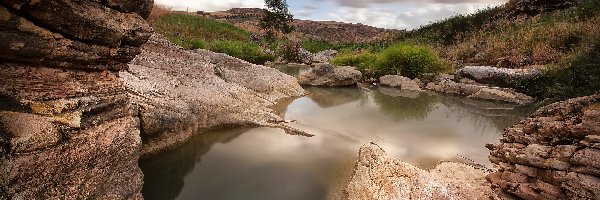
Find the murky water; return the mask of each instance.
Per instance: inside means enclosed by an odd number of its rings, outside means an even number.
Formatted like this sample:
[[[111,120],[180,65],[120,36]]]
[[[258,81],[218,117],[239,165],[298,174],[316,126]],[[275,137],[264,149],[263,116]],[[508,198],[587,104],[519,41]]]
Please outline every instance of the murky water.
[[[490,166],[484,144],[495,142],[501,137],[502,130],[525,118],[534,108],[528,107],[515,107],[503,104],[475,101],[462,98],[402,91],[390,88],[359,89],[355,88],[306,88],[310,95],[294,101],[279,112],[289,120],[298,120],[290,125],[317,135],[311,138],[287,135],[281,130],[268,128],[232,129],[214,131],[197,137],[178,149],[141,161],[140,165],[145,175],[143,192],[145,199],[255,199],[259,200],[330,199],[339,199],[340,192],[352,172],[353,163],[359,148],[365,143],[374,141],[395,157],[428,170],[443,160],[471,163],[462,156],[473,160],[478,164]],[[304,69],[283,69],[284,72],[294,75]]]

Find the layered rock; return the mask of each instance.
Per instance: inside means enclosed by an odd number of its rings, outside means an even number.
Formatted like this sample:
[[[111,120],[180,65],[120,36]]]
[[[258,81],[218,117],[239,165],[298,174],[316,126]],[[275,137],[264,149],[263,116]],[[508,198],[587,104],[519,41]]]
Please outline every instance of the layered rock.
[[[235,125],[265,126],[283,128],[291,133],[307,135],[301,132],[291,129],[279,123],[283,121],[281,116],[276,115],[269,107],[274,105],[278,100],[304,95],[304,91],[299,85],[295,78],[284,74],[275,69],[252,64],[226,55],[203,50],[190,51],[174,45],[161,36],[156,34],[143,46],[142,53],[132,61],[128,70],[120,74],[121,79],[125,82],[132,104],[138,108],[141,125],[142,138],[144,142],[142,154],[147,155],[153,154],[175,146],[187,140],[195,133],[220,126]]]
[[[142,18],[148,15],[153,1],[79,1],[53,0],[44,1],[0,0],[0,88],[0,199],[51,199],[55,198],[72,199],[139,199],[142,185],[142,174],[137,164],[140,141],[137,120],[128,105],[128,99],[122,83],[118,78],[118,71],[127,67],[127,63],[140,52],[140,47],[151,34],[151,29]]]
[[[488,184],[485,180],[485,172],[467,165],[454,163],[442,163],[435,168],[428,172],[406,163],[400,161],[386,154],[380,147],[372,143],[364,146],[360,149],[353,174],[345,190],[345,199],[354,200],[370,199],[379,200],[414,199],[490,199],[492,192]]]
[[[518,81],[530,80],[538,78],[542,76],[542,72],[538,69],[533,68],[525,69],[515,69],[501,68],[485,66],[467,66],[457,71],[457,76],[460,78],[467,78],[473,80],[478,83],[494,85],[504,87],[509,87],[514,85]]]
[[[487,177],[495,189],[509,197],[516,197],[524,199],[597,199],[600,193],[600,95],[583,97],[553,104],[540,109],[523,122],[507,129],[500,144],[491,144],[487,146],[491,151],[490,160],[499,166],[499,171],[491,174]]]
[[[347,86],[356,85],[362,78],[362,73],[355,68],[346,66],[338,67],[334,66],[330,64],[321,64],[314,67],[308,72],[300,75],[298,80],[301,85],[334,87],[335,86]]]
[[[420,88],[420,85],[418,80],[413,80],[409,78],[396,75],[388,75],[380,77],[380,83],[385,86],[396,87],[397,87],[403,90],[422,91]]]
[[[436,83],[435,82],[431,82],[427,84],[426,89],[431,91],[448,94],[454,95],[467,96],[468,98],[484,100],[497,101],[516,104],[522,105],[532,103],[535,99],[524,94],[517,92],[512,89],[506,88],[492,87],[484,85],[473,83],[468,83],[464,82],[458,83],[448,79],[444,79]]]

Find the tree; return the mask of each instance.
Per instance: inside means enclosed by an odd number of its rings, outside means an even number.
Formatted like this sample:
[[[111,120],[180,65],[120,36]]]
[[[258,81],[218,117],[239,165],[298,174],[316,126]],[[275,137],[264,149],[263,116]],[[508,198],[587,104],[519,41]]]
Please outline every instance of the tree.
[[[265,12],[260,22],[261,27],[266,31],[265,39],[270,42],[274,40],[276,35],[279,33],[287,34],[292,32],[293,28],[290,24],[293,19],[293,15],[289,13],[288,9],[288,5],[286,0],[265,0],[266,7]]]

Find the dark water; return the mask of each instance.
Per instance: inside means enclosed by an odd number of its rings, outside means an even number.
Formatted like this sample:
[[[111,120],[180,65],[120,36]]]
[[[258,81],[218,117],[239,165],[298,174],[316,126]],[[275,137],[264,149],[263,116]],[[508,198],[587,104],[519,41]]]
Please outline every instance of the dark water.
[[[487,143],[496,142],[501,136],[502,130],[525,118],[534,108],[476,101],[460,98],[423,93],[407,92],[389,88],[373,88],[369,90],[354,88],[307,88],[309,95],[294,101],[286,108],[280,111],[286,119],[299,121],[290,125],[317,135],[311,138],[287,135],[282,130],[267,128],[235,129],[218,130],[197,137],[180,148],[139,162],[146,178],[142,194],[147,199],[253,199],[259,200],[337,199],[345,183],[351,174],[354,160],[360,146],[371,141],[376,142],[390,154],[402,160],[427,169],[434,167],[438,162],[447,160],[471,163],[461,158],[466,157],[480,164],[491,166],[487,160],[488,151],[483,147]],[[283,71],[296,76],[298,69],[288,69]]]

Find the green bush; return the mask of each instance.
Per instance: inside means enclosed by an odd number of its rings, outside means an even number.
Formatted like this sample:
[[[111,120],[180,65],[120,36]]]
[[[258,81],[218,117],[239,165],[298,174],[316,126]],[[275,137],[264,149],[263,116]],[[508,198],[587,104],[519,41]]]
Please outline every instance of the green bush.
[[[407,77],[414,78],[424,73],[438,73],[447,70],[451,64],[441,59],[437,53],[431,48],[424,46],[408,44],[400,44],[388,48],[383,51],[374,64],[374,68],[381,74],[399,74]]]
[[[214,51],[220,53],[224,53],[237,58],[256,64],[263,64],[267,61],[272,61],[274,60],[273,56],[264,53],[257,44],[251,42],[235,41],[213,41],[209,46],[209,50]]]
[[[372,69],[373,64],[377,59],[377,54],[376,54],[369,52],[355,53],[349,52],[351,53],[343,53],[339,54],[330,61],[330,63],[339,66],[352,66],[357,68],[362,71],[368,70]]]

